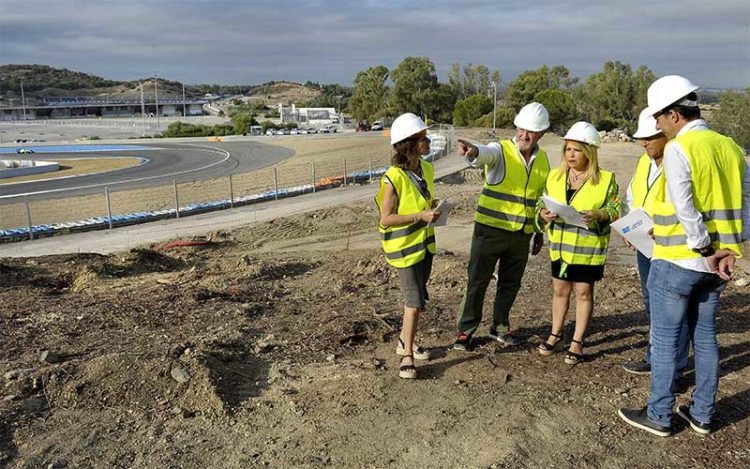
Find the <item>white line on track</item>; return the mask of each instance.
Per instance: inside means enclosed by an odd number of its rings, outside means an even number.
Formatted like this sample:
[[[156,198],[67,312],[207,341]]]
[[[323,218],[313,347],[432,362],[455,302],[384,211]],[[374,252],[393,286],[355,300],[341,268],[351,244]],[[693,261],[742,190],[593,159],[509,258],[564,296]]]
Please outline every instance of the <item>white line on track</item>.
[[[210,153],[215,153],[224,154],[224,158],[220,161],[197,168],[155,176],[151,176],[107,183],[95,184],[73,187],[31,192],[11,195],[0,196],[0,199],[12,198],[69,191],[116,185],[128,183],[138,182],[160,178],[171,177],[207,169],[221,164],[227,161],[231,156],[229,152],[223,149],[200,145],[193,145],[187,148],[201,148]]]

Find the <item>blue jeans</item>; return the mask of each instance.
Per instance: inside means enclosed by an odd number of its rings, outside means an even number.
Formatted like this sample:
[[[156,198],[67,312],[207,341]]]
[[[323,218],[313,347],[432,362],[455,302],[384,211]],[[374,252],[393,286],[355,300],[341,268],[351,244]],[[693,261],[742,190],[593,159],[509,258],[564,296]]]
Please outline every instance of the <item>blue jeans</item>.
[[[717,275],[689,270],[663,260],[654,260],[651,265],[648,283],[651,323],[650,331],[652,368],[651,381],[651,393],[648,403],[648,415],[651,420],[663,426],[671,426],[672,409],[675,403],[674,387],[680,336],[683,323],[687,317],[689,333],[694,345],[696,385],[692,395],[690,414],[699,422],[710,424],[713,416],[719,377],[719,356],[716,332],[716,314],[720,294],[727,285]]]
[[[650,323],[650,316],[649,293],[647,285],[651,263],[650,259],[638,251],[636,251],[637,264],[641,285],[642,297],[646,315]],[[679,372],[687,368],[689,349],[689,342],[687,318],[684,320],[680,335],[679,344],[679,355],[677,361],[677,371]],[[649,342],[646,347],[646,352],[645,359],[646,363],[651,364],[651,347]]]

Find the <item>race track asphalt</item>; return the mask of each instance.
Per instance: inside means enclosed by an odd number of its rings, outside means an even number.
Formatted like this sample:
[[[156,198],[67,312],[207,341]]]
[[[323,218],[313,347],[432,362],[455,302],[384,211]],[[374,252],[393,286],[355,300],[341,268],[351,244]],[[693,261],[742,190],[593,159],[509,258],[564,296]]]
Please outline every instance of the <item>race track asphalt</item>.
[[[44,200],[101,193],[105,185],[112,191],[126,190],[167,185],[175,181],[183,183],[254,171],[285,160],[294,154],[293,150],[252,141],[209,143],[138,143],[131,146],[125,145],[108,146],[104,145],[91,147],[85,151],[80,151],[81,146],[70,147],[76,151],[66,152],[64,148],[59,148],[51,153],[45,153],[42,147],[36,148],[33,155],[8,154],[7,157],[58,161],[62,162],[67,159],[86,158],[139,157],[145,160],[144,164],[109,172],[66,178],[56,178],[3,185],[0,179],[0,204],[16,203],[23,194],[30,200]]]

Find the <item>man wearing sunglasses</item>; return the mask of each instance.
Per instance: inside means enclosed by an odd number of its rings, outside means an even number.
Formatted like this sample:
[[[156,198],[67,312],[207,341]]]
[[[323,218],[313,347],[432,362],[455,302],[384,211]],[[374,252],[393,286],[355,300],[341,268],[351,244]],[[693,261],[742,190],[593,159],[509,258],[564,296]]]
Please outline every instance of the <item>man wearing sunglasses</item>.
[[[682,324],[686,318],[694,348],[696,384],[689,404],[677,407],[677,414],[687,422],[692,430],[703,435],[711,432],[719,380],[719,353],[716,328],[716,317],[720,295],[733,273],[735,258],[741,256],[741,241],[750,238],[750,171],[740,148],[732,139],[711,130],[701,116],[697,101],[697,87],[681,76],[664,76],[652,84],[647,92],[649,113],[655,117],[657,126],[671,141],[667,144],[664,155],[664,189],[654,204],[654,230],[655,246],[647,284],[650,304],[651,392],[646,407],[639,409],[621,408],[617,413],[628,424],[659,436],[670,436],[673,432],[672,417],[675,398],[673,391]]]

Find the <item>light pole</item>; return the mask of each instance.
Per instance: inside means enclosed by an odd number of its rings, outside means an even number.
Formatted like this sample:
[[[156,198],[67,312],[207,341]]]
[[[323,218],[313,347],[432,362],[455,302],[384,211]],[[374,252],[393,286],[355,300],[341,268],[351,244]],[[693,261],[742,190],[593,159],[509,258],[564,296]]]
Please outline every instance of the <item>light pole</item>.
[[[494,93],[493,96],[493,121],[492,140],[495,141],[497,140],[496,133],[496,116],[497,94],[497,85],[494,80],[493,82],[492,80],[491,84]]]
[[[142,122],[142,126],[143,134],[145,137],[146,133],[147,123],[145,108],[144,92],[143,81],[140,81],[140,92],[141,104]]]
[[[155,92],[155,103],[156,113],[157,129],[160,129],[159,115],[158,100],[158,75],[153,75],[154,80]]]
[[[25,122],[26,118],[26,113],[25,98],[23,84],[23,78],[20,79],[20,83],[22,102],[22,107],[23,119]]]
[[[183,81],[182,86],[182,91],[183,111],[183,117],[187,117],[186,109],[186,105],[185,100],[186,102],[185,95],[185,85]]]

